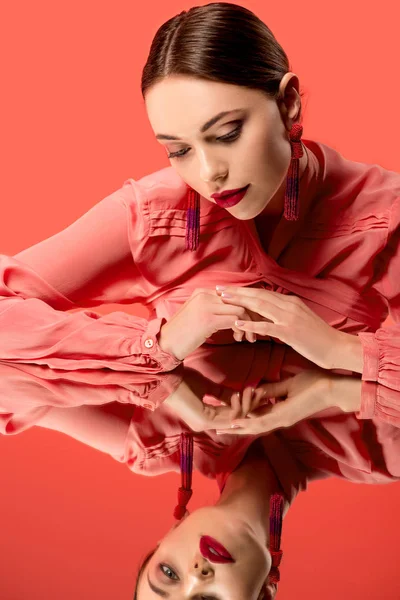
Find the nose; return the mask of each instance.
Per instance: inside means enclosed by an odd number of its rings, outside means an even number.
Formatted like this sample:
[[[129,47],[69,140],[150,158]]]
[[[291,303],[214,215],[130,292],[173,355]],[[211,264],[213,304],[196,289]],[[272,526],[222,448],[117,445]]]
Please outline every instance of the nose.
[[[214,575],[214,569],[210,564],[204,557],[200,556],[196,556],[193,561],[192,566],[192,573],[198,577],[204,579],[211,579]]]
[[[215,157],[214,158],[210,155],[201,150],[199,153],[200,167],[200,177],[202,181],[207,182],[213,182],[218,179],[226,177],[227,173],[227,169],[223,162]]]

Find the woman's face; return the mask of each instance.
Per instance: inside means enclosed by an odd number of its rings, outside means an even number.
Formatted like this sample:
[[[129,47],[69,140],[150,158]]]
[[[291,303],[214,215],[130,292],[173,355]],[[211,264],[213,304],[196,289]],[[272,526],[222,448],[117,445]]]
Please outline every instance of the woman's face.
[[[143,600],[155,600],[162,597],[172,600],[256,600],[261,597],[260,593],[271,567],[271,558],[268,550],[259,540],[250,526],[239,518],[227,517],[221,508],[216,506],[202,508],[195,511],[183,520],[165,536],[142,573],[138,588],[138,599]],[[200,544],[201,536],[210,536],[225,547],[235,562],[221,564],[203,556]]]
[[[187,184],[212,203],[211,193],[240,188],[250,185],[243,199],[234,206],[225,208],[235,217],[242,220],[254,218],[269,205],[267,211],[278,212],[282,208],[276,202],[282,194],[291,157],[289,137],[281,112],[284,105],[276,102],[261,91],[234,85],[175,75],[165,78],[151,87],[146,93],[145,102],[150,123],[157,138],[165,148],[173,167]],[[218,120],[213,118],[225,112]],[[204,127],[211,120],[211,126]]]

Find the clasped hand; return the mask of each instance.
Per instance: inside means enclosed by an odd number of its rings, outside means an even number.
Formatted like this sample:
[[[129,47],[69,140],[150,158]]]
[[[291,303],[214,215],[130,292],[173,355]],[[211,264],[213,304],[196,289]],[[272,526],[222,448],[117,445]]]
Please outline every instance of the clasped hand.
[[[361,380],[356,377],[334,374],[318,369],[304,371],[294,376],[280,382],[262,384],[255,389],[249,388],[245,389],[239,403],[236,395],[236,411],[241,406],[243,414],[248,418],[234,419],[228,427],[218,427],[217,433],[241,435],[256,435],[269,433],[277,429],[288,428],[305,419],[344,413],[356,412],[360,409],[361,387]]]
[[[332,327],[309,308],[302,299],[293,295],[288,295],[263,289],[247,287],[230,287],[216,286],[217,291],[224,303],[233,306],[240,306],[250,314],[252,320],[235,320],[235,327],[243,332],[256,334],[277,339],[290,346],[300,354],[320,367],[326,369],[341,368],[338,361],[343,349],[349,342],[349,335]]]

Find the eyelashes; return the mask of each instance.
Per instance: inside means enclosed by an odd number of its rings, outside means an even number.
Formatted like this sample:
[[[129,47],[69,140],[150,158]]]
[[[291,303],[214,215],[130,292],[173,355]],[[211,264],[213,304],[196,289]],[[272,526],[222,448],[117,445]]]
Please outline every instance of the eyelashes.
[[[240,123],[234,130],[223,136],[218,137],[215,139],[223,143],[231,143],[237,140],[240,136],[242,128],[242,123]],[[186,148],[179,151],[167,154],[168,159],[176,158],[180,158],[186,155],[189,150]]]
[[[170,579],[175,580],[179,579],[178,578],[175,572],[167,565],[160,563],[159,566],[159,568],[164,575]],[[173,574],[174,576],[175,577],[171,577],[168,573],[168,572]]]

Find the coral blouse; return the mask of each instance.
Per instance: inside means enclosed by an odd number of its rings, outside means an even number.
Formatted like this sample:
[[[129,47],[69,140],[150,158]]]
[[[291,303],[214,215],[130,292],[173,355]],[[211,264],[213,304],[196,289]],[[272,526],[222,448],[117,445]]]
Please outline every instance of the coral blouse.
[[[171,166],[135,180],[130,179],[64,230],[14,256],[0,255],[0,364],[24,370],[40,365],[58,373],[104,373],[104,368],[131,377],[123,402],[133,406],[123,454],[118,457],[137,473],[152,474],[179,469],[177,454],[180,433],[186,426],[161,403],[179,385],[182,375],[178,359],[158,347],[157,335],[165,319],[169,319],[195,289],[217,285],[256,286],[301,297],[308,306],[333,327],[360,337],[364,359],[361,410],[355,415],[306,421],[288,431],[281,431],[265,438],[284,439],[298,453],[313,456],[302,462],[321,472],[358,478],[360,473],[387,478],[397,477],[400,472],[400,451],[393,452],[400,422],[400,259],[399,236],[400,210],[400,175],[378,166],[347,160],[332,147],[303,139],[309,160],[300,182],[300,219],[294,223],[281,218],[267,247],[263,247],[262,230],[256,220],[241,221],[201,196],[200,243],[197,252],[185,251],[185,222],[188,187]],[[230,331],[219,332],[183,361],[184,366],[196,369],[213,382],[238,390],[265,380],[276,380],[313,365],[282,344],[262,341],[236,344]],[[195,434],[195,463],[207,476],[231,470],[239,463],[252,439],[208,433]],[[56,402],[14,400],[3,394],[0,400],[0,426],[3,433],[17,433],[38,422],[52,406],[71,406],[68,394]],[[87,308],[109,303],[129,304],[139,302],[149,307],[150,319],[142,319],[119,310],[103,316]],[[81,397],[80,404],[101,404],[90,395]],[[389,314],[395,325],[382,326]],[[378,442],[382,452],[372,452]],[[388,456],[382,449],[388,443]]]

